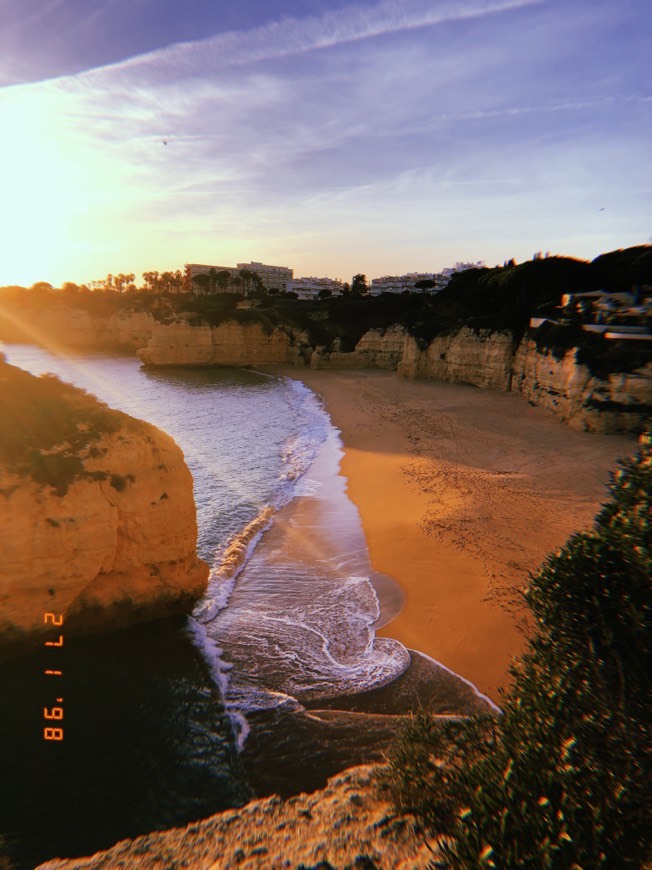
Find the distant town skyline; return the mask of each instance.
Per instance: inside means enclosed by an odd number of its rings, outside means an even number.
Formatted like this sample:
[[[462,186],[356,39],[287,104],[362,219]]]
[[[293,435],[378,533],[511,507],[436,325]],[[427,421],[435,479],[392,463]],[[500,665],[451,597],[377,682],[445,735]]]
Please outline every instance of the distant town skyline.
[[[652,234],[649,142],[652,137],[649,45],[652,11],[647,0],[349,0],[244,0],[229,7],[206,0],[99,0],[90,7],[73,0],[23,0],[19,5],[0,0],[0,188],[2,192],[0,285],[92,281],[113,272],[172,271],[185,263],[258,261],[292,267],[297,275],[349,278],[359,271],[370,277],[440,270],[459,261],[527,261],[537,250],[589,259],[609,250],[650,242]]]

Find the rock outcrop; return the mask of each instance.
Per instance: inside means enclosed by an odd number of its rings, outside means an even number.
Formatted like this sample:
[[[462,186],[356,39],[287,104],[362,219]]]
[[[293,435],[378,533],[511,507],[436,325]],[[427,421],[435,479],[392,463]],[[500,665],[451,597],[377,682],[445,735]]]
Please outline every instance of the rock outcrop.
[[[178,321],[165,325],[157,323],[147,345],[138,350],[139,358],[147,365],[206,365],[249,366],[259,364],[292,363],[303,364],[299,349],[286,332],[276,329],[266,332],[260,323],[242,324],[231,321],[213,327],[206,325],[194,326],[185,321]]]
[[[310,366],[314,369],[329,369],[378,368],[395,371],[404,355],[407,334],[403,327],[395,325],[386,330],[371,329],[363,335],[357,343],[353,352],[341,352],[338,341],[331,350],[322,347],[315,350],[310,357]]]
[[[158,323],[149,312],[135,309],[122,309],[100,324],[98,324],[98,330],[100,334],[100,344],[106,348],[115,348],[136,350],[148,343]]]
[[[488,389],[519,392],[533,404],[550,410],[575,429],[607,434],[641,430],[652,411],[652,363],[630,372],[617,372],[601,378],[591,374],[590,369],[576,362],[576,349],[571,347],[561,359],[538,348],[533,339],[526,335],[515,350],[511,333],[474,332],[466,327],[454,334],[435,337],[426,349],[421,349],[414,338],[406,337],[404,357],[398,367],[399,375],[410,378],[429,378],[457,383],[465,383]]]
[[[372,767],[364,766],[350,769],[331,779],[326,788],[311,794],[303,794],[284,801],[276,796],[255,800],[238,810],[227,811],[179,829],[153,833],[130,840],[123,840],[108,850],[86,858],[66,860],[50,860],[39,866],[38,870],[84,870],[136,867],[140,868],[185,867],[206,870],[267,870],[271,868],[326,867],[346,868],[363,867],[393,868],[397,870],[414,870],[430,866],[435,854],[415,831],[410,819],[398,817],[388,801],[375,793]]]
[[[420,349],[416,340],[411,337],[406,338],[404,354],[398,369],[400,375],[409,378],[428,378],[472,385],[487,389],[510,391],[513,357],[513,336],[509,333],[490,333],[486,331],[476,332],[466,327],[454,334],[435,337],[425,350]]]
[[[0,362],[0,403],[9,413],[3,435],[0,462],[0,635],[8,645],[29,642],[53,627],[44,623],[44,613],[63,614],[67,633],[106,630],[147,619],[187,611],[206,589],[208,566],[196,556],[197,527],[191,474],[175,441],[155,427],[104,406],[80,390],[50,378],[37,378]],[[39,432],[53,412],[54,402],[70,429],[63,442],[50,431]],[[20,406],[17,412],[10,407],[18,390]],[[49,402],[45,416],[37,402]],[[42,382],[47,387],[48,397],[41,393]],[[15,433],[6,432],[14,423]]]
[[[157,324],[147,346],[137,352],[144,363],[154,365],[224,365],[287,364],[302,366],[308,359],[311,368],[334,370],[377,368],[397,371],[401,377],[432,379],[471,385],[484,389],[521,392],[531,403],[547,408],[575,428],[606,433],[639,430],[650,413],[652,395],[651,364],[630,373],[613,374],[604,379],[593,376],[586,367],[576,363],[574,351],[569,351],[561,361],[549,353],[539,351],[532,339],[526,336],[517,348],[510,332],[475,331],[466,327],[452,334],[436,336],[425,349],[399,325],[383,330],[369,330],[360,339],[352,352],[342,352],[338,339],[329,347],[309,348],[306,335],[278,329],[266,333],[260,324],[243,325],[231,322],[216,327],[194,326],[184,321],[165,325]]]
[[[612,373],[603,378],[593,376],[587,366],[577,363],[575,348],[571,349],[559,360],[551,352],[540,351],[532,339],[524,338],[515,354],[512,389],[522,394],[532,403],[550,410],[575,429],[610,434],[635,430],[643,427],[652,412],[652,363],[631,372]]]
[[[55,351],[105,350],[110,351],[133,351],[147,343],[157,323],[152,314],[136,307],[127,306],[112,314],[91,313],[85,309],[60,302],[32,312],[28,318],[16,318],[10,323],[4,322],[2,332],[4,340],[32,342]]]

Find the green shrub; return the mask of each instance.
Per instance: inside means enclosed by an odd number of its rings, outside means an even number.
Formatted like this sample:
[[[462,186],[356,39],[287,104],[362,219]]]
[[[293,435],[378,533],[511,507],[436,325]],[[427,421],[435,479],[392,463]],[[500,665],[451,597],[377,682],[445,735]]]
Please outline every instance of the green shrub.
[[[529,585],[526,596],[538,629],[513,671],[514,683],[492,732],[485,721],[470,720],[457,726],[439,726],[420,717],[408,726],[393,749],[384,779],[399,809],[412,812],[429,835],[440,840],[443,858],[436,866],[455,868],[640,868],[650,856],[649,825],[649,746],[651,649],[650,628],[652,557],[650,522],[652,503],[652,437],[642,437],[639,456],[622,464],[612,483],[612,500],[601,511],[591,532],[573,535],[561,551],[550,557]]]

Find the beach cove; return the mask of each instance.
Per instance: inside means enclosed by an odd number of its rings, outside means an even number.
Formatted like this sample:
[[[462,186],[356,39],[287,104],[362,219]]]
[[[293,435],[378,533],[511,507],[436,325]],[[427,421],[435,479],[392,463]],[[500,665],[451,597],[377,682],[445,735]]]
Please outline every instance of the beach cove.
[[[590,526],[599,504],[606,499],[605,485],[618,458],[633,453],[636,438],[576,433],[516,397],[457,386],[398,380],[393,374],[359,372],[354,375],[309,372],[301,380],[323,398],[333,423],[340,428],[344,452],[337,489],[345,486],[362,520],[381,609],[380,634],[399,640],[412,650],[413,664],[395,682],[366,693],[320,701],[299,715],[284,713],[284,724],[274,732],[251,717],[252,729],[242,757],[251,774],[252,755],[258,757],[278,784],[291,773],[297,780],[338,756],[340,769],[355,762],[365,744],[371,757],[388,744],[402,713],[414,708],[415,692],[450,690],[449,700],[463,681],[451,673],[450,685],[443,678],[447,667],[500,702],[499,689],[507,685],[509,664],[525,643],[515,593],[549,550],[561,545],[569,533]],[[366,768],[355,768],[330,781],[327,789],[281,802],[276,798],[251,802],[245,810],[215,815],[198,824],[117,844],[107,852],[79,862],[48,862],[46,867],[121,866],[125,859],[155,867],[163,855],[193,862],[219,856],[219,867],[239,866],[245,854],[248,867],[265,867],[278,848],[290,867],[327,858],[346,865],[358,854],[389,855],[393,847],[403,859],[394,866],[426,867],[433,855],[408,828],[400,842],[378,841],[379,826],[394,818],[390,807],[376,796]],[[350,516],[328,516],[330,495],[323,490],[326,479],[318,467],[329,452],[326,444],[307,477],[322,480],[321,503],[309,485],[279,512],[263,539],[266,553],[279,553],[306,530],[316,540],[327,526],[345,536]],[[297,765],[294,771],[278,770],[289,762],[286,743],[291,740]],[[272,776],[267,783],[258,770],[260,793],[274,793]],[[382,581],[383,571],[403,587],[403,608],[390,579]],[[340,837],[333,840],[329,824],[344,819]],[[288,843],[288,829],[302,832]],[[435,672],[429,655],[444,666]],[[297,379],[296,370],[276,373]],[[423,698],[436,709],[437,699]]]
[[[501,688],[509,686],[509,666],[525,645],[526,622],[520,594],[532,572],[573,533],[591,527],[596,512],[607,497],[607,485],[618,460],[632,454],[637,446],[634,435],[603,435],[573,431],[544,409],[533,407],[517,395],[440,382],[404,380],[387,371],[336,372],[274,368],[274,372],[299,379],[323,398],[333,424],[340,430],[344,448],[341,471],[347,481],[347,492],[359,510],[373,569],[397,580],[406,595],[402,612],[379,632],[420,651],[469,681],[499,705]]]
[[[90,818],[106,792],[125,807],[111,829],[53,843],[54,832],[45,830],[33,856],[88,854],[123,837],[174,826],[244,803],[248,796],[277,794],[287,797],[322,787],[328,777],[352,765],[380,760],[405,715],[422,708],[446,717],[496,709],[513,658],[525,644],[517,598],[528,573],[573,531],[590,526],[617,458],[634,452],[634,437],[578,434],[517,396],[456,385],[406,381],[386,372],[333,373],[291,369],[266,372],[212,368],[143,370],[127,357],[93,356],[58,359],[25,346],[13,346],[9,354],[37,371],[53,370],[175,433],[194,472],[202,554],[212,566],[214,582],[187,625],[135,626],[131,633],[81,641],[73,657],[77,671],[70,685],[71,752],[80,747],[99,764],[42,768],[65,785],[66,799],[78,814],[83,800]],[[99,762],[101,748],[120,758],[124,748],[114,722],[129,723],[131,749],[166,782],[168,768],[185,770],[174,792],[150,788],[148,775],[138,774],[131,786],[134,807],[124,800],[124,784]],[[31,710],[33,662],[6,666],[9,691]],[[243,555],[235,573],[220,574],[235,541]],[[101,733],[92,717],[102,717],[108,693],[113,716]],[[135,806],[149,801],[148,817],[135,820]],[[63,820],[55,821],[56,834],[65,833]]]

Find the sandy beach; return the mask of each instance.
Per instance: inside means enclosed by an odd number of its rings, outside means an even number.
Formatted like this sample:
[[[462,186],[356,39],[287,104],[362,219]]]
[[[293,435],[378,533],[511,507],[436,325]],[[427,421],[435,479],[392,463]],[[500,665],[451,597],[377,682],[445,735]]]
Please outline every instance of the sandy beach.
[[[520,396],[437,382],[401,380],[395,373],[372,371],[292,371],[278,372],[301,380],[324,399],[334,425],[340,429],[345,452],[341,467],[350,497],[359,510],[374,570],[395,578],[406,593],[403,611],[380,632],[424,653],[475,684],[479,690],[500,703],[499,689],[509,685],[509,665],[525,644],[524,612],[520,594],[530,573],[573,532],[588,528],[607,495],[606,485],[618,459],[637,449],[634,436],[605,436],[573,431],[546,411],[531,406]]]

